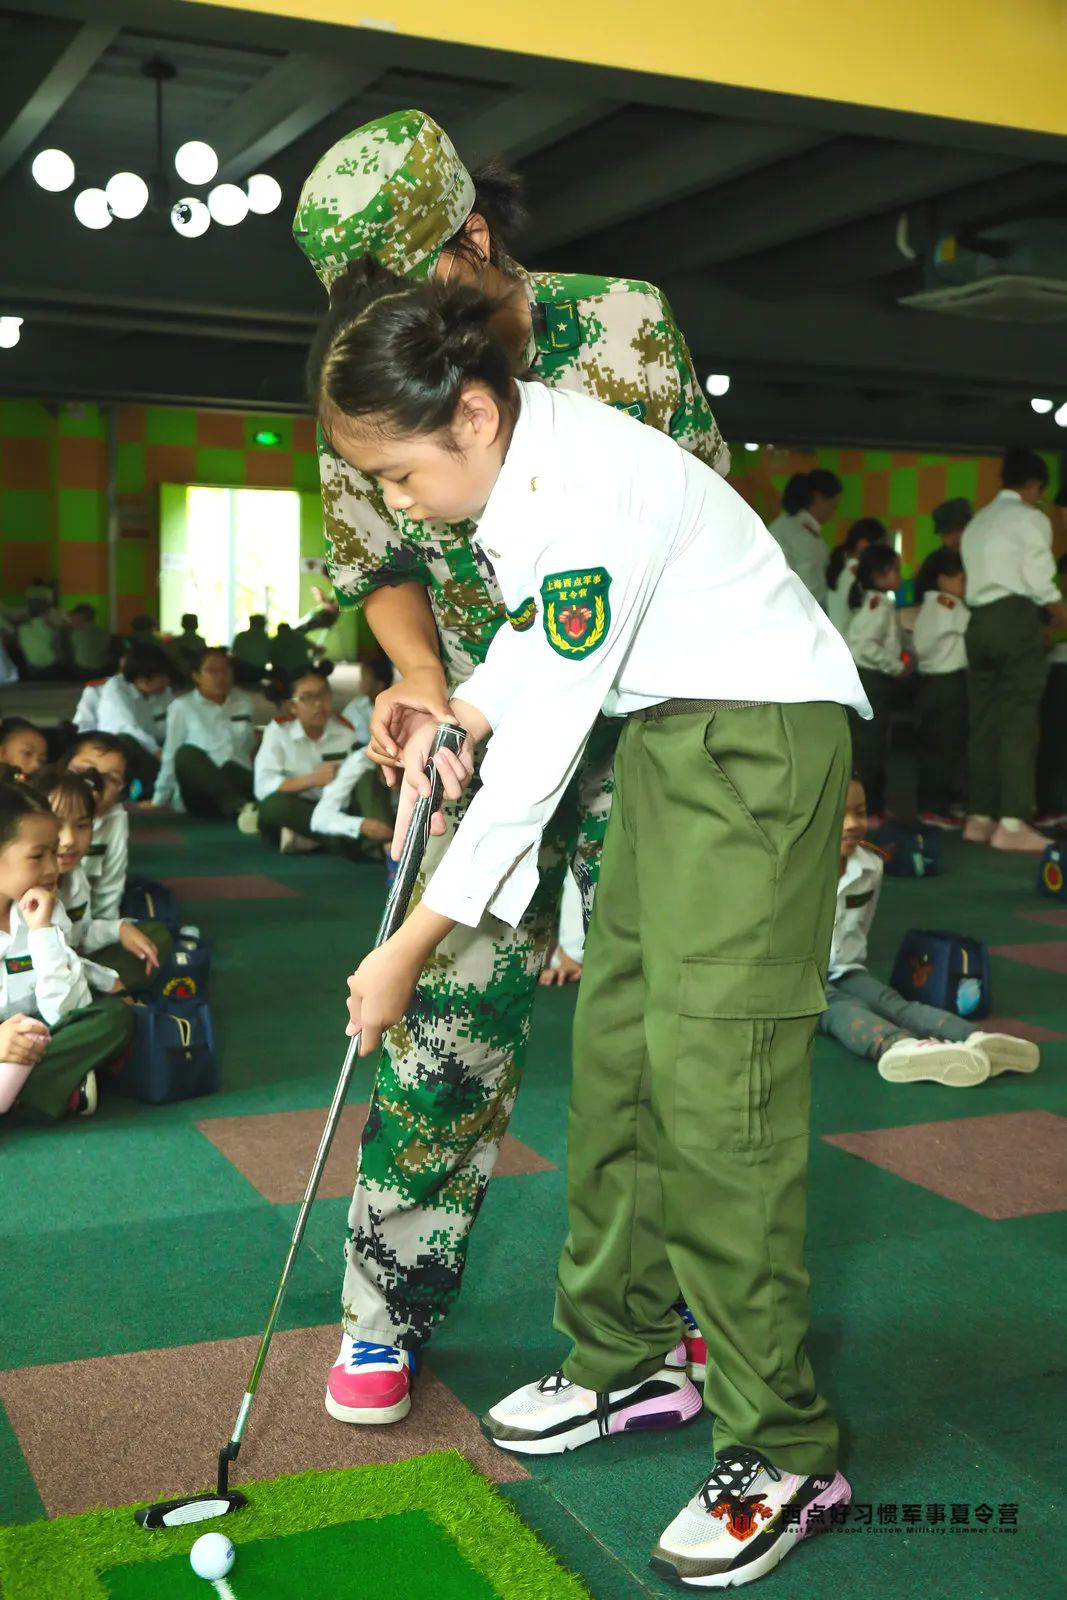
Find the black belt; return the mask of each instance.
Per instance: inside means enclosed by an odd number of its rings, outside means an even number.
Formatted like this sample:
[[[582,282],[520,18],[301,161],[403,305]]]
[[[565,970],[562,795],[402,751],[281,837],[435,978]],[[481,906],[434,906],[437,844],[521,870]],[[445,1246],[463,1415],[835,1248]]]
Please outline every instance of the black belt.
[[[642,721],[683,714],[711,714],[719,711],[743,709],[758,706],[766,703],[743,700],[669,699],[654,705],[636,710],[630,714],[631,718]]]

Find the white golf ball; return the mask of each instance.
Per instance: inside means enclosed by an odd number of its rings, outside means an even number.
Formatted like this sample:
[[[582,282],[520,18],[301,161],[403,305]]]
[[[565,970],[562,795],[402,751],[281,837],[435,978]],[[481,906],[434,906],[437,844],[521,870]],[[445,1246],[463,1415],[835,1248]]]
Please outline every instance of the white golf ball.
[[[230,1540],[220,1532],[211,1532],[203,1535],[196,1540],[189,1553],[190,1564],[197,1575],[207,1580],[216,1580],[227,1576],[233,1568],[235,1560],[235,1549]]]

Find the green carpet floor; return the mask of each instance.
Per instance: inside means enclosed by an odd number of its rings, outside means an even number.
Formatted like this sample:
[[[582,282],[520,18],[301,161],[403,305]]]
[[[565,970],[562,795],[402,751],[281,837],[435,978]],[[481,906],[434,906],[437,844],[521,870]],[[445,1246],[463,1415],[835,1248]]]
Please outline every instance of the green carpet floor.
[[[832,1593],[874,1600],[1043,1600],[1061,1594],[1065,1553],[1058,1426],[1065,1413],[1063,1211],[995,1220],[823,1141],[822,1136],[1037,1110],[1067,1116],[1067,978],[1064,973],[994,956],[994,1010],[1059,1035],[1043,1045],[1043,1068],[1032,1078],[1005,1076],[966,1094],[927,1086],[892,1086],[828,1041],[817,1042],[809,1234],[813,1297],[812,1362],[845,1427],[845,1469],[873,1523],[811,1541],[766,1582],[782,1600]],[[56,1129],[0,1131],[0,1183],[3,1187],[0,1370],[252,1334],[262,1325],[296,1205],[271,1206],[195,1127],[197,1119],[326,1106],[344,1050],[344,978],[373,935],[383,891],[377,868],[342,868],[330,857],[276,857],[226,827],[139,821],[138,832],[181,830],[185,842],[138,843],[135,870],[152,876],[263,873],[298,892],[294,899],[185,899],[186,915],[214,940],[212,987],[225,1085],[214,1099],[157,1109],[109,1100],[92,1123]],[[460,1307],[432,1345],[427,1365],[476,1414],[510,1388],[557,1365],[564,1347],[551,1328],[554,1264],[564,1228],[565,1117],[573,991],[542,995],[512,1133],[560,1168],[494,1182],[476,1232]],[[526,1460],[531,1477],[503,1489],[521,1516],[601,1600],[667,1594],[646,1566],[650,1546],[707,1469],[710,1431],[705,1418],[676,1435],[625,1438],[549,1461]],[[1033,893],[1034,865],[950,841],[941,878],[887,883],[876,927],[871,966],[884,974],[907,926],[957,927],[997,945],[1064,945],[1067,930],[1023,916],[1053,906]],[[282,1320],[284,1328],[311,1327],[335,1319],[346,1200],[318,1204]],[[0,1410],[0,1522],[28,1523],[42,1516],[42,1503],[12,1427]],[[367,1098],[365,1068],[351,1098]]]

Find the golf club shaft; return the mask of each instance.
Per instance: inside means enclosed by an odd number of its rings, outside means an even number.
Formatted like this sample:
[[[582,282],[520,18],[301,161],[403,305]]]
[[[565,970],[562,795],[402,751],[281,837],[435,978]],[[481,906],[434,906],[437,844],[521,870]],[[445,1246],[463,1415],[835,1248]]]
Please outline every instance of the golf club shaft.
[[[230,1439],[218,1455],[218,1494],[227,1492],[229,1463],[236,1458],[295,1261],[339,1121],[351,1076],[359,1056],[361,1037],[358,1033],[349,1043],[289,1245],[287,1255]],[[437,729],[426,771],[431,786],[431,796],[418,798],[413,809],[392,887],[388,896],[375,942],[375,949],[385,942],[402,924],[430,834],[430,819],[441,803],[442,785],[433,757],[444,748],[458,754],[465,736],[462,729],[445,723]]]

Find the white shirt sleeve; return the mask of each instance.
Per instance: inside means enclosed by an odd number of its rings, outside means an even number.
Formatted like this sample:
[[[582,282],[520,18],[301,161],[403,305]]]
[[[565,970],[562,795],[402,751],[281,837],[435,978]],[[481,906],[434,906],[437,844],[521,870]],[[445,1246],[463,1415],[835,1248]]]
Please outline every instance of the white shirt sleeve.
[[[52,926],[36,930],[27,930],[27,941],[35,976],[35,1000],[40,1016],[49,1025],[56,1025],[67,1013],[89,1005],[92,998],[81,960],[68,944],[61,924],[57,925],[59,907]]]
[[[322,835],[360,838],[363,818],[349,814],[346,808],[357,784],[375,765],[364,749],[353,750],[345,759],[332,782],[326,787],[311,814],[310,823],[311,832]]]
[[[525,912],[538,882],[537,855],[542,833],[575,769],[593,725],[621,669],[669,554],[665,543],[652,543],[647,527],[613,520],[611,526],[595,526],[546,545],[536,563],[534,585],[539,597],[545,580],[555,574],[605,568],[610,576],[604,638],[584,656],[562,653],[550,643],[542,599],[528,631],[498,630],[471,702],[490,716],[489,706],[505,708],[488,746],[481,770],[482,783],[423,897],[430,908],[461,923],[476,927],[487,906],[514,927]],[[461,694],[470,698],[470,679]]]
[[[529,659],[523,647],[523,634],[518,632],[507,622],[497,629],[485,659],[455,691],[454,698],[478,707],[495,731],[502,718],[513,691],[521,682],[524,663]],[[539,625],[539,617],[533,625]]]
[[[170,805],[177,811],[183,811],[184,807],[174,774],[174,760],[177,751],[185,741],[186,713],[183,696],[173,701],[167,709],[166,728],[160,767],[153,793],[154,804]]]
[[[91,913],[94,918],[111,919],[117,917],[121,900],[125,891],[128,860],[129,825],[127,813],[122,809],[108,834],[106,848],[99,874],[90,884],[90,897]]]
[[[286,766],[287,738],[281,726],[273,722],[266,729],[254,763],[254,793],[256,801],[261,803],[279,790],[283,781],[291,775]]]
[[[102,688],[98,710],[97,728],[117,736],[126,736],[132,738],[153,756],[158,756],[161,750],[158,742],[149,735],[134,716],[128,702],[125,681],[120,678],[112,678]]]

